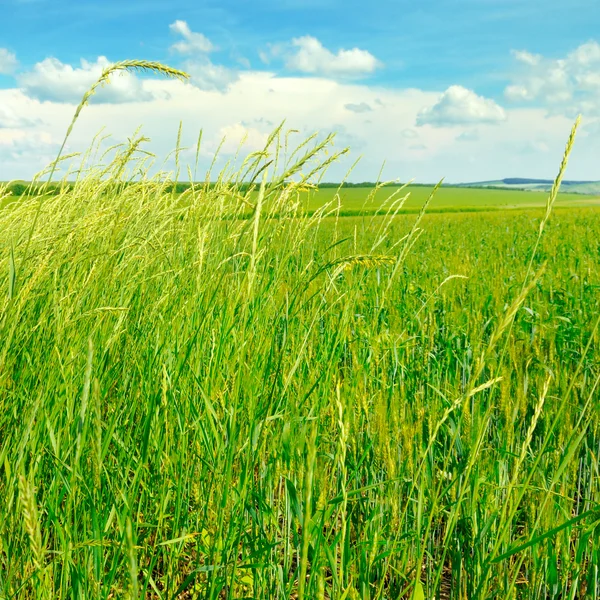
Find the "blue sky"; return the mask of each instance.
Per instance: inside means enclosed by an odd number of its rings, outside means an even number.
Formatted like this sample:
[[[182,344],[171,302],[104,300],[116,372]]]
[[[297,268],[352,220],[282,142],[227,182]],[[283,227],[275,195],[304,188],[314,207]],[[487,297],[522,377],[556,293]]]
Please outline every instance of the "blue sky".
[[[583,135],[571,167],[570,177],[600,179],[593,153],[597,155],[600,112],[600,4],[595,0],[460,0],[410,1],[300,0],[120,1],[0,0],[0,180],[33,175],[58,143],[81,93],[109,62],[132,58],[154,59],[188,70],[193,76],[188,88],[132,77],[117,84],[121,87],[100,97],[78,127],[71,149],[81,149],[103,125],[118,139],[129,136],[137,125],[144,125],[157,153],[167,153],[176,130],[168,135],[164,128],[181,118],[194,139],[200,126],[207,136],[206,159],[222,135],[248,136],[249,152],[268,132],[268,126],[283,117],[302,132],[332,130],[365,158],[355,173],[357,179],[373,179],[384,159],[391,177],[432,181],[443,175],[452,181],[518,176],[553,177],[574,115],[584,113]],[[202,108],[211,109],[212,120],[202,116]]]

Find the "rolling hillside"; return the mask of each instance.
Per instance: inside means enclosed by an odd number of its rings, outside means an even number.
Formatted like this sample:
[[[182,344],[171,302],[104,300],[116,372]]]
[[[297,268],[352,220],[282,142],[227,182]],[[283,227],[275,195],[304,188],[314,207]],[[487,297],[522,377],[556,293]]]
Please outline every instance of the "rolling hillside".
[[[549,191],[552,186],[553,180],[521,178],[506,178],[501,180],[453,184],[457,187],[494,188],[537,191]],[[600,181],[574,181],[564,180],[561,185],[561,191],[570,193],[596,195],[600,193]]]

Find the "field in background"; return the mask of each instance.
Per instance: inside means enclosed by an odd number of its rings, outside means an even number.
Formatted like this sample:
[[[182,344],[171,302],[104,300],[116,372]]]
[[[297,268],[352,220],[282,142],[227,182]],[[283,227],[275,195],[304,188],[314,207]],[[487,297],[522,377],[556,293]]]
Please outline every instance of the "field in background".
[[[338,189],[334,187],[328,187],[300,192],[301,208],[308,213],[312,213],[330,202],[336,204],[338,194],[341,204],[341,214],[345,216],[360,215],[371,215],[381,211],[382,206],[390,195],[396,193],[401,197],[411,193],[399,212],[406,213],[417,213],[433,191],[433,186],[407,186],[402,190],[395,186],[387,186],[379,189],[364,187],[354,187]],[[435,195],[428,208],[428,212],[470,212],[533,208],[545,209],[548,193],[544,192],[496,189],[448,187],[442,186]],[[566,208],[600,207],[600,196],[566,193],[559,193],[555,207],[559,209]],[[8,196],[0,201],[0,208],[9,204],[26,201],[29,196]],[[248,196],[254,201],[257,196],[256,192]],[[248,209],[246,216],[252,214]],[[185,194],[183,194],[183,203],[185,203]],[[198,187],[204,185],[199,182]]]
[[[432,200],[427,212],[450,212],[503,210],[517,208],[544,208],[548,197],[548,193],[511,190],[477,189],[448,187],[442,186]],[[344,188],[339,191],[343,214],[364,213],[373,213],[380,209],[382,202],[394,191],[394,187],[385,187],[376,191],[365,188]],[[410,186],[399,193],[400,197],[410,191],[410,196],[403,206],[403,212],[418,212],[433,190],[433,186]],[[600,196],[588,196],[567,193],[558,195],[556,207],[569,207],[600,206]],[[327,188],[307,193],[306,209],[314,210],[326,203],[332,201],[338,192],[335,188]]]

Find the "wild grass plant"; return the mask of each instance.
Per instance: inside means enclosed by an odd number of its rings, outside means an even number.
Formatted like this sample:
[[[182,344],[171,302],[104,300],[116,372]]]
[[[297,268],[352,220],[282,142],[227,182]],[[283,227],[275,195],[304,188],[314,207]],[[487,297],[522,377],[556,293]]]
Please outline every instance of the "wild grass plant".
[[[181,198],[168,191],[164,176],[152,177],[138,136],[106,162],[94,145],[82,161],[75,186],[6,206],[0,213],[0,498],[0,598],[387,598],[592,598],[600,596],[599,417],[600,213],[586,208],[550,218],[566,157],[545,211],[454,215],[399,215],[406,197],[398,190],[372,216],[345,218],[336,199],[308,215],[302,210],[302,191],[337,158],[327,152],[332,138],[312,139],[291,151],[280,126],[263,152],[251,154],[237,171],[227,166],[214,185],[196,184]]]

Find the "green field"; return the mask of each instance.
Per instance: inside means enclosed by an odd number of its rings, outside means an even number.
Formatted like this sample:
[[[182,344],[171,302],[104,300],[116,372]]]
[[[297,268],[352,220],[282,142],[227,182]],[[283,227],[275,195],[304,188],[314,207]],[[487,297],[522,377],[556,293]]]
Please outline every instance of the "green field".
[[[407,196],[400,209],[399,213],[418,213],[433,191],[433,186],[419,185],[408,185],[407,187],[387,186],[379,188],[359,187],[340,188],[330,187],[300,192],[299,196],[302,209],[311,214],[325,206],[337,207],[339,201],[341,208],[340,212],[343,216],[364,215],[373,215],[385,211],[391,202],[390,197],[394,200],[399,200]],[[545,192],[497,189],[467,188],[442,186],[434,196],[428,208],[428,212],[474,212],[545,207],[548,196]],[[593,207],[600,207],[600,196],[569,193],[559,193],[554,209]],[[27,201],[31,196],[16,197],[8,195],[0,203],[0,207],[7,206],[12,203]],[[248,196],[255,202],[258,191]],[[251,216],[250,208],[245,215]],[[186,202],[184,193],[182,203]],[[198,187],[204,186],[199,182]]]
[[[377,195],[363,216],[343,216],[361,210],[369,190],[346,191],[340,210],[332,212],[333,191],[325,190],[309,199],[296,185],[273,181],[264,194],[244,194],[228,183],[178,196],[165,192],[162,182],[145,180],[123,187],[123,160],[116,159],[108,178],[85,177],[67,194],[23,199],[0,210],[2,308],[0,320],[0,592],[1,598],[252,598],[260,599],[581,598],[600,595],[599,383],[600,379],[600,210],[574,207],[582,198],[560,198],[571,210],[523,209],[542,198],[529,193],[441,189],[424,218],[411,214],[371,216],[385,200]],[[451,214],[434,211],[505,206],[521,209]],[[429,190],[417,187],[407,209],[420,208]]]
[[[515,208],[541,208],[545,206],[549,193],[512,190],[474,189],[442,186],[432,200],[428,212],[449,212],[503,210]],[[431,186],[410,186],[402,190],[391,187],[385,187],[378,190],[363,188],[344,188],[339,191],[334,188],[326,188],[307,194],[306,207],[310,210],[314,210],[328,202],[336,203],[335,196],[339,194],[343,214],[364,213],[368,214],[378,211],[392,193],[397,190],[397,197],[402,198],[407,192],[411,193],[402,206],[401,212],[418,212],[433,190]],[[566,193],[558,195],[556,208],[595,206],[600,207],[600,197]]]
[[[150,177],[146,161],[135,154],[142,137],[119,149],[110,165],[82,164],[75,185],[14,199],[0,184],[0,545],[0,598],[370,600],[600,598],[600,213],[596,198],[453,188],[429,189],[415,185],[404,204],[387,189],[371,194],[368,189],[306,191],[302,173],[321,177],[335,156],[327,153],[329,140],[300,145],[281,169],[265,170],[283,152],[278,129],[264,152],[251,155],[238,173],[224,173],[214,185],[198,185],[179,195],[168,181]],[[131,61],[108,66],[96,86],[118,70],[143,69],[179,77],[186,75],[153,62]],[[248,191],[236,181],[262,181],[260,191]],[[556,182],[563,176],[575,126]]]

